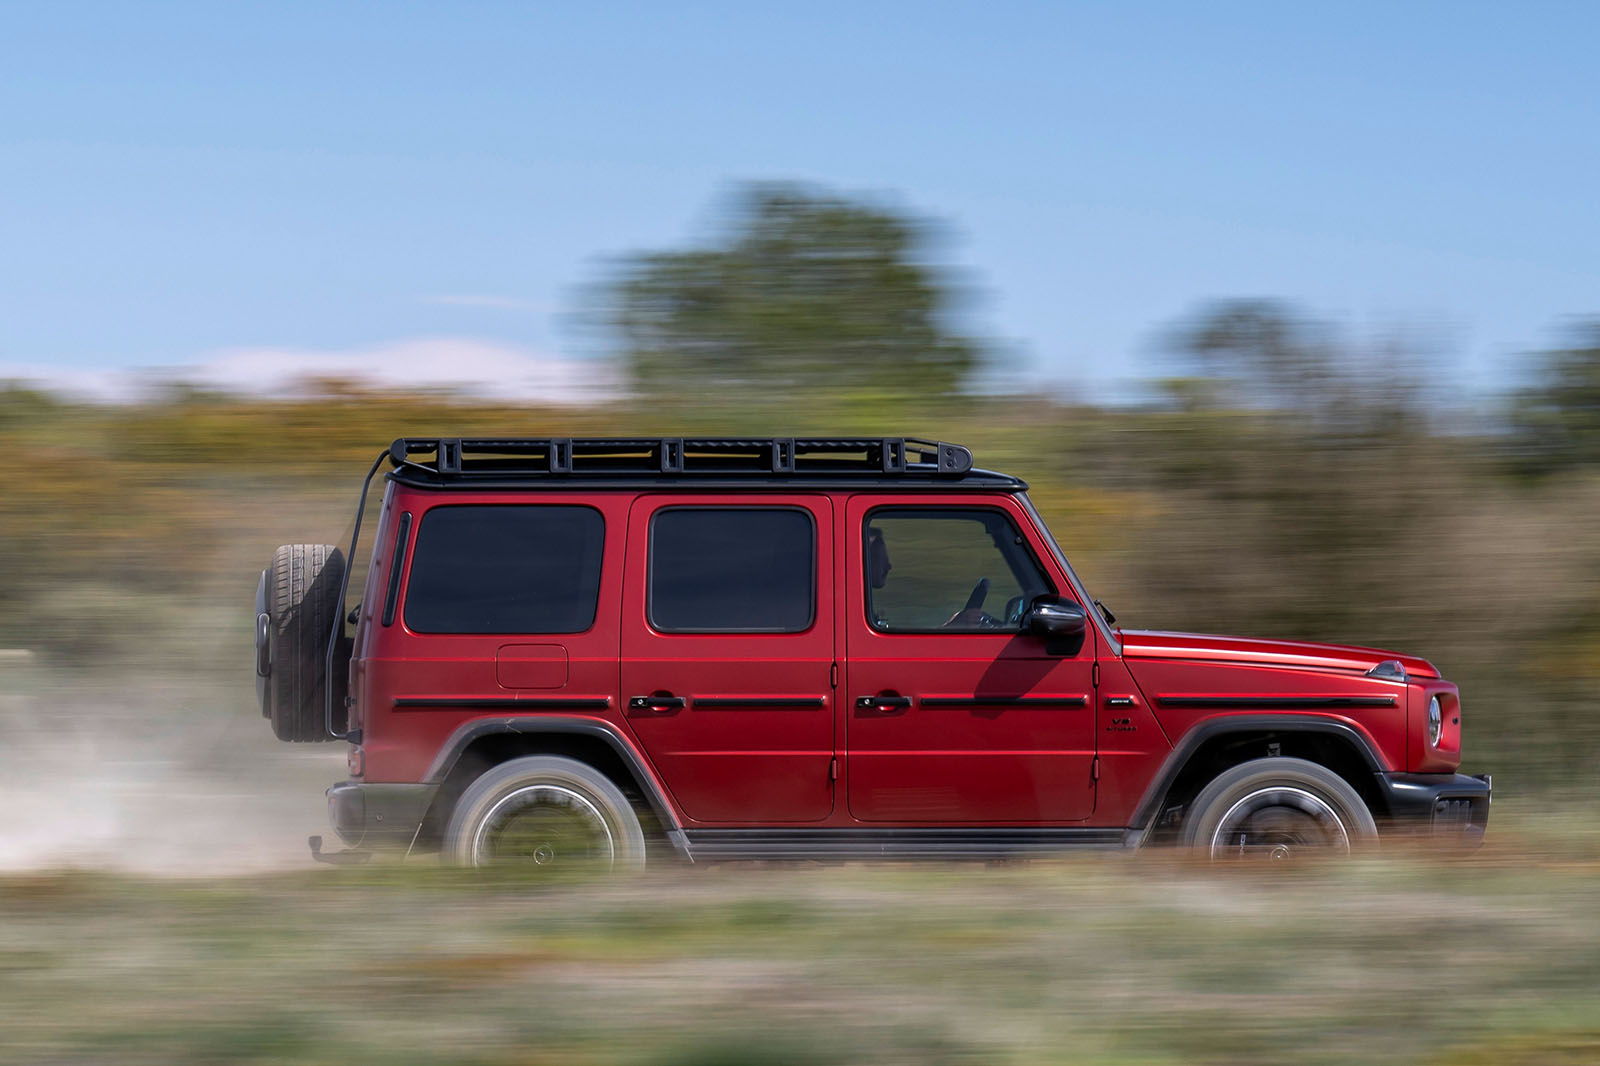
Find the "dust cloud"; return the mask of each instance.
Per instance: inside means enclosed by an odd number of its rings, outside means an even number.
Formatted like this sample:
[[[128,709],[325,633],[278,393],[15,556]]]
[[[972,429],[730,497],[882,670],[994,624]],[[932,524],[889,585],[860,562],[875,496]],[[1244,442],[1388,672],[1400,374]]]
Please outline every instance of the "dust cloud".
[[[343,744],[284,745],[277,742],[252,704],[248,688],[201,679],[132,672],[83,675],[57,664],[47,667],[25,652],[0,655],[0,872],[74,868],[169,876],[204,876],[304,868],[312,863],[305,838],[317,832],[329,837],[323,789],[345,776]]]

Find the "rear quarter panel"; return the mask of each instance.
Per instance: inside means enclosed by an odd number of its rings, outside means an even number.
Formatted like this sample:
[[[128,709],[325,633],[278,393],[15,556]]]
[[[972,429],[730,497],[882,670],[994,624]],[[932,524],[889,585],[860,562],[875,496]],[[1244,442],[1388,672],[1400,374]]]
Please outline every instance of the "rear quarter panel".
[[[563,504],[590,507],[600,512],[606,524],[596,619],[586,632],[567,634],[425,634],[407,627],[404,607],[411,575],[404,573],[399,589],[400,608],[389,626],[369,615],[353,669],[360,679],[359,702],[363,725],[367,780],[377,782],[421,781],[446,740],[461,726],[474,719],[552,713],[594,717],[632,742],[634,738],[618,706],[618,620],[630,493],[428,493],[400,488],[386,506],[386,514],[413,513],[410,537],[413,545],[427,513],[435,507],[488,504]],[[529,644],[563,651],[568,664],[560,679],[534,688],[510,687],[501,665],[502,649]],[[433,700],[431,707],[398,707],[397,700]],[[564,699],[598,706],[574,708],[560,707]],[[371,612],[381,610],[381,601],[369,596]],[[374,578],[387,579],[387,567],[379,567]],[[392,545],[383,545],[386,554],[393,555]]]

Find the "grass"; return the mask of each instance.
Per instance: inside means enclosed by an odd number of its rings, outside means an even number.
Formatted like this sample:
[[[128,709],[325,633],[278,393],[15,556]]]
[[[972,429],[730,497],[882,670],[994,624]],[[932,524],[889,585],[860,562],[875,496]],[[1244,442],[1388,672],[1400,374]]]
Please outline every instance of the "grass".
[[[0,878],[0,1061],[156,1063],[676,1064],[1031,1063],[1588,1063],[1600,1057],[1600,847],[1587,829],[1576,850],[1494,844],[1467,860],[1408,854],[1268,876],[1190,867],[1161,856],[1091,858],[999,866],[749,866],[655,869],[636,879],[583,879],[546,887],[425,866],[319,869],[266,877],[174,881],[74,871]]]

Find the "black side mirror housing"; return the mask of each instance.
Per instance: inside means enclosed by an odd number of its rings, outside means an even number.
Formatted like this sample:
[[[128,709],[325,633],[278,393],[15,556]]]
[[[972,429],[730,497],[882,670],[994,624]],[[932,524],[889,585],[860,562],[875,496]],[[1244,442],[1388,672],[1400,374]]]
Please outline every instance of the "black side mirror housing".
[[[1044,594],[1034,599],[1023,619],[1023,631],[1046,639],[1048,651],[1052,654],[1075,654],[1082,645],[1087,629],[1087,615],[1083,607],[1074,601],[1056,595]]]

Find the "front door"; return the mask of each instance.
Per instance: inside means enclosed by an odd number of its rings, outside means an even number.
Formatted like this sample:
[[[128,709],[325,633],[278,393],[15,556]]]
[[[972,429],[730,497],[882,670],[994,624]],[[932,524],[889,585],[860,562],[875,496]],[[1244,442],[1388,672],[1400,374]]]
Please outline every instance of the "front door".
[[[754,499],[745,493],[732,497],[709,494],[640,496],[630,513],[621,646],[621,689],[629,724],[688,819],[712,825],[803,823],[825,820],[833,810],[834,708],[834,536],[831,504],[826,496],[774,495]]]
[[[1046,567],[1026,513],[1008,497],[986,497],[952,506],[949,498],[854,496],[847,505],[847,774],[848,809],[862,822],[907,824],[1052,825],[1086,820],[1094,813],[1094,628],[1078,649],[1047,648],[1044,639],[1020,632],[1022,613],[1041,592],[1070,594],[1065,577]]]

